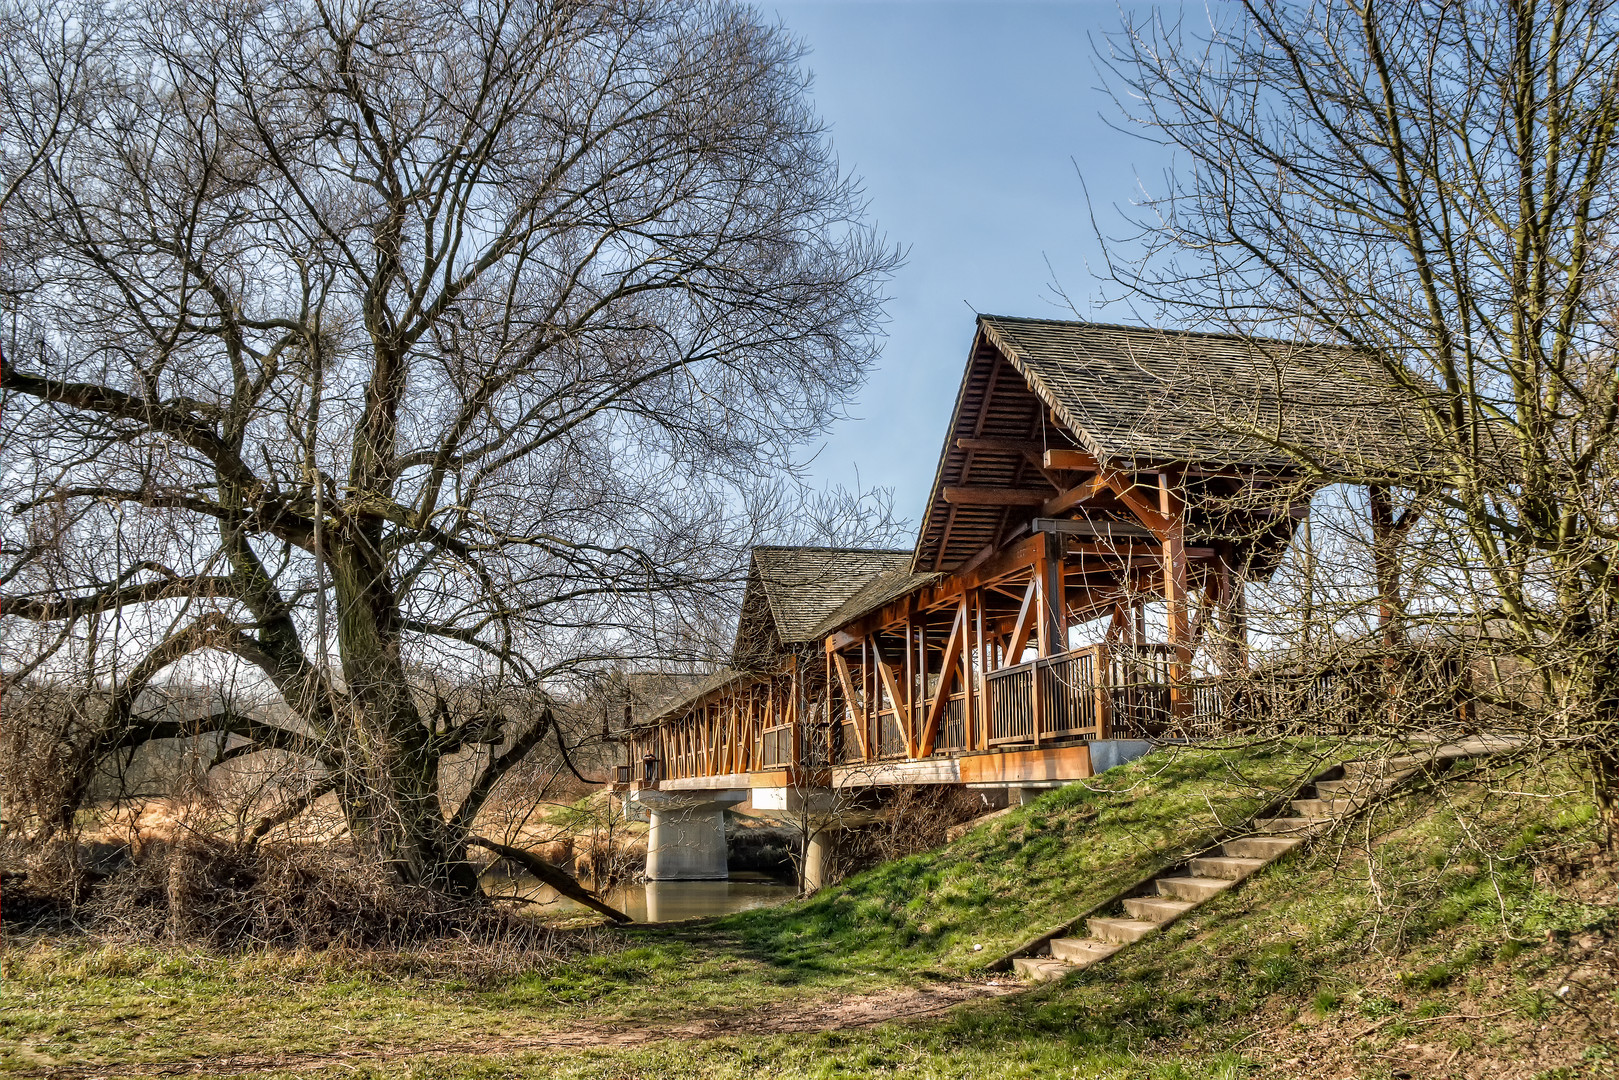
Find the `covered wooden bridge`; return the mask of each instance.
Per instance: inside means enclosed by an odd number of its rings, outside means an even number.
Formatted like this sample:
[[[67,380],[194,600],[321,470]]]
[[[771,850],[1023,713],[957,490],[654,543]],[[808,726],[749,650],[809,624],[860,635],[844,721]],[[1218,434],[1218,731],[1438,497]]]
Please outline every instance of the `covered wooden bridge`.
[[[1242,723],[1217,678],[1247,665],[1246,586],[1271,574],[1306,516],[1315,484],[1300,464],[1299,449],[1370,476],[1424,440],[1370,361],[1352,352],[1286,342],[1092,324],[982,316],[978,323],[916,546],[908,552],[761,547],[754,554],[731,665],[636,725],[621,778],[647,806],[679,808],[688,822],[697,808],[750,802],[755,810],[792,813],[846,791],[877,791],[900,784],[965,784],[1003,798],[1086,776],[1145,749],[1151,738],[1196,738]]]

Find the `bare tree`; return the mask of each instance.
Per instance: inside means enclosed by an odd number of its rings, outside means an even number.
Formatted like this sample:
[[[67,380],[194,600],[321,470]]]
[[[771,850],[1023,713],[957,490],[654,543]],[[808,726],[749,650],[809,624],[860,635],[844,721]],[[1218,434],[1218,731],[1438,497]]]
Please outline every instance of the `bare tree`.
[[[1378,606],[1391,645],[1414,623],[1448,623],[1494,665],[1495,719],[1543,747],[1569,747],[1585,755],[1609,824],[1619,825],[1619,573],[1614,480],[1619,419],[1614,308],[1616,203],[1619,199],[1619,14],[1604,0],[1444,4],[1410,0],[1325,0],[1309,4],[1248,0],[1212,11],[1205,29],[1133,20],[1104,56],[1128,121],[1185,162],[1135,215],[1147,245],[1145,257],[1111,267],[1137,301],[1195,322],[1341,345],[1374,360],[1421,427],[1423,449],[1402,467],[1352,454],[1329,464],[1276,437],[1316,482],[1347,482],[1367,489],[1376,589],[1361,598]]]
[[[4,618],[50,631],[8,636],[7,676],[75,669],[109,691],[83,752],[78,790],[103,756],[172,733],[134,707],[143,689],[203,654],[225,655],[260,672],[295,717],[284,726],[224,713],[210,719],[245,752],[273,747],[316,761],[358,838],[410,882],[470,894],[477,882],[463,855],[472,820],[499,780],[550,730],[551,716],[437,711],[413,688],[412,669],[544,689],[606,657],[662,657],[730,582],[763,495],[860,382],[874,355],[885,280],[898,259],[867,227],[858,186],[841,172],[809,100],[799,44],[748,9],[720,0],[285,0],[158,3],[51,3],[6,9],[7,40],[3,146],[4,462],[14,510],[5,529]],[[457,806],[444,804],[439,763],[475,742],[495,746]]]

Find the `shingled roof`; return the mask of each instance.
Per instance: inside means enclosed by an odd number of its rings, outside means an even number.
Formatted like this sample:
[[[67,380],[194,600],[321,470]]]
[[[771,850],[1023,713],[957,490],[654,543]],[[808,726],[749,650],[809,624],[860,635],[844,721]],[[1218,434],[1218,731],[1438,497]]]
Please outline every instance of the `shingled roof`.
[[[1344,348],[1284,340],[1101,324],[985,315],[978,320],[983,331],[1085,447],[1105,462],[1183,462],[1225,466],[1290,467],[1297,461],[1274,448],[1276,439],[1366,470],[1409,461],[1427,437],[1419,415],[1368,354]]]
[[[754,548],[739,621],[733,664],[743,668],[780,645],[793,645],[817,640],[819,624],[875,578],[908,570],[912,551],[806,547],[760,547]]]
[[[907,594],[944,576],[939,573],[912,573],[903,570],[882,573],[873,578],[815,626],[811,633],[811,638],[820,638]],[[910,552],[905,562],[910,563]]]
[[[1281,340],[1091,323],[981,315],[916,545],[913,571],[955,570],[987,545],[997,544],[1034,512],[1024,506],[946,500],[948,486],[1031,490],[1052,482],[1038,467],[1041,450],[1079,449],[1110,465],[1147,472],[1171,464],[1264,473],[1297,473],[1301,463],[1278,445],[1298,449],[1347,475],[1378,476],[1424,469],[1428,436],[1420,410],[1365,353],[1341,347]]]
[[[638,725],[658,722],[685,711],[693,704],[709,694],[753,679],[756,674],[727,667],[705,674],[680,674],[665,676],[647,691],[643,701],[636,703],[634,723]]]

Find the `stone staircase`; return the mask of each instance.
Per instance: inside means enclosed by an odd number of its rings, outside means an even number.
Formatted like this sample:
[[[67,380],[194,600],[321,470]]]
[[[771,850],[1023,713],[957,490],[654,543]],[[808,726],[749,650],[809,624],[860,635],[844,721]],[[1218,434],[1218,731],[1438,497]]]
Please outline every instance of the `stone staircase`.
[[[1373,798],[1403,784],[1436,757],[1427,754],[1349,762],[1305,786],[1290,803],[1288,816],[1254,819],[1252,833],[1226,841],[1182,866],[1142,883],[1116,905],[1104,905],[1103,912],[1113,908],[1117,913],[1086,918],[1086,937],[1057,936],[1048,941],[1042,954],[1016,957],[1011,963],[1019,975],[1038,981],[1052,980],[1101,961],[1127,946],[1150,935],[1238,883],[1302,843],[1305,838],[1361,811]]]

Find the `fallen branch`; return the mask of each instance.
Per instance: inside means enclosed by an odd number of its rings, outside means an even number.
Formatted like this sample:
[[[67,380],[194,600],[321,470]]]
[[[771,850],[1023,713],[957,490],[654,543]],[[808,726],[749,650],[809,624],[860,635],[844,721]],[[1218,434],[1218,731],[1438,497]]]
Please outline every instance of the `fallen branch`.
[[[600,913],[619,923],[632,923],[631,917],[605,903],[595,893],[581,885],[573,876],[525,850],[499,843],[474,835],[467,838],[468,844],[484,848],[523,867],[530,874],[559,893]]]

